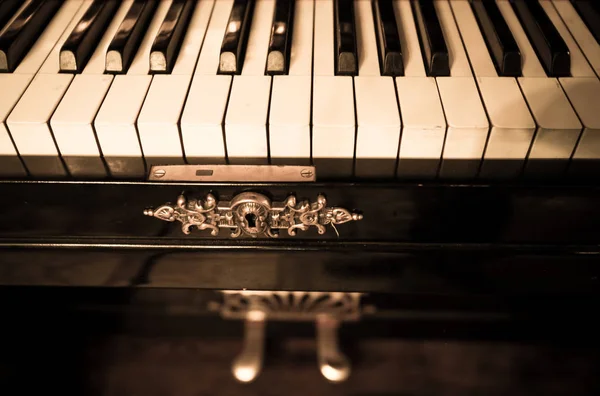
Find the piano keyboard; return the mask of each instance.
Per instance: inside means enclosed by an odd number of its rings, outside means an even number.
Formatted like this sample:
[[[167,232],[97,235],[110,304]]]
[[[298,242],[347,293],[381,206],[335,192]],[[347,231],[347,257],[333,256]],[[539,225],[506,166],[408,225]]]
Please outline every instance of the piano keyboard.
[[[0,0],[0,178],[144,178],[150,166],[160,164],[315,164],[319,178],[435,179],[497,179],[598,176],[600,153],[600,2],[583,0],[449,0],[112,0]]]

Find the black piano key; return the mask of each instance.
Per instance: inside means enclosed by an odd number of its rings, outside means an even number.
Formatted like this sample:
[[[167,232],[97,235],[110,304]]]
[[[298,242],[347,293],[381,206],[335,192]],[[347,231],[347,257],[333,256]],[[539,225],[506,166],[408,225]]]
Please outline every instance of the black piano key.
[[[358,56],[357,51],[354,7],[353,0],[334,0],[334,33],[335,43],[334,47],[335,57],[335,75],[357,76],[358,72]]]
[[[515,77],[521,76],[521,54],[517,44],[495,1],[481,0],[472,0],[471,4],[475,16],[499,75]]]
[[[152,46],[150,56],[150,69],[151,73],[170,73],[173,67],[181,46],[196,4],[196,0],[174,0],[170,6]]]
[[[0,32],[8,22],[16,13],[22,4],[23,2],[19,0],[5,0],[0,2]]]
[[[561,77],[570,76],[570,54],[567,46],[538,1],[533,0],[511,0],[513,8],[548,76],[553,77]]]
[[[266,71],[267,75],[288,74],[291,49],[293,23],[295,3],[295,0],[277,0],[274,15],[272,27],[271,36],[268,52]]]
[[[0,72],[12,72],[17,66],[36,41],[41,33],[63,3],[62,0],[34,0],[29,3],[0,35]]]
[[[417,0],[412,2],[414,17],[416,21],[425,65],[428,75],[436,77],[441,76],[450,76],[450,67],[448,50],[440,23],[434,6],[434,2],[430,0]]]
[[[597,0],[571,0],[571,2],[581,18],[584,22],[598,43],[600,44],[600,2]]]
[[[220,58],[218,74],[240,74],[242,69],[249,32],[250,26],[252,22],[252,17],[254,6],[254,0],[235,0],[224,36],[220,52]]]
[[[157,7],[158,1],[154,0],[136,0],[131,6],[119,27],[109,46],[106,56],[106,64],[105,71],[108,73],[126,73],[137,51]]]
[[[401,44],[398,32],[398,28],[393,7],[393,2],[386,0],[375,0],[373,3],[375,22],[375,26],[378,42],[381,74],[385,76],[404,76],[404,68]]]
[[[72,72],[81,73],[102,37],[107,27],[114,15],[120,3],[119,1],[113,0],[108,1],[104,0],[94,0],[79,21],[63,45],[60,52],[60,68],[61,72]]]

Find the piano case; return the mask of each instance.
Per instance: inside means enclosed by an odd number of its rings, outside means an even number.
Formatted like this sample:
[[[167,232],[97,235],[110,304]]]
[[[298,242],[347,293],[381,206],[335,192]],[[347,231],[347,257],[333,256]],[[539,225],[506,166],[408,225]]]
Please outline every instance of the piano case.
[[[598,293],[600,222],[600,189],[591,186],[471,185],[381,183],[211,184],[131,182],[76,182],[8,181],[0,183],[0,282],[4,285],[126,286],[219,289],[342,291],[390,293],[465,294]],[[238,221],[227,217],[227,205],[241,195],[244,211],[261,210],[255,199],[266,199],[272,210],[280,214],[278,231],[271,215],[263,222],[268,231],[254,235],[231,228],[217,227],[218,235],[211,235],[211,227],[199,231],[198,219],[219,213],[220,224]],[[295,208],[293,223],[316,221],[309,214],[301,219],[301,211],[317,213],[322,224],[335,213],[338,224],[306,227],[291,235],[282,219],[292,212],[284,204]],[[196,221],[178,209],[177,200],[182,196],[181,206],[193,211]],[[217,209],[200,213],[210,205],[211,194]],[[187,235],[181,227],[195,222]],[[180,216],[174,221],[165,221],[165,216]],[[285,201],[292,195],[296,201]],[[195,198],[201,201],[193,208]]]

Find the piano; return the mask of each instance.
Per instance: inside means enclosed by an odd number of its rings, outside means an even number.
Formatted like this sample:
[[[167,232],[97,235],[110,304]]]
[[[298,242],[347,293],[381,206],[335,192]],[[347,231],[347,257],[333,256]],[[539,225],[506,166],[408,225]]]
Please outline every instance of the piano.
[[[272,320],[317,322],[320,369],[327,379],[340,382],[349,376],[349,364],[327,340],[336,340],[336,329],[345,321],[406,320],[410,311],[435,326],[442,322],[501,324],[514,321],[540,326],[569,321],[571,328],[598,334],[590,314],[600,308],[600,189],[600,2],[586,0],[39,0],[0,0],[0,281],[7,305],[30,292],[52,301],[49,290],[71,290],[74,297],[88,288],[101,288],[100,296],[148,289],[193,290],[202,295],[203,310],[245,323],[248,343],[233,369],[238,381],[253,381],[260,371],[265,322]]]

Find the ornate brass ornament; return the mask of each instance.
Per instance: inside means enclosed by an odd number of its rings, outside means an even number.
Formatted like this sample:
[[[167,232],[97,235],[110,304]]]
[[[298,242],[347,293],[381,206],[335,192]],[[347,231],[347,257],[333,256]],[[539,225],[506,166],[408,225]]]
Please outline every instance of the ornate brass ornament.
[[[186,234],[190,234],[191,228],[195,227],[199,230],[210,230],[212,236],[217,236],[221,228],[229,229],[231,238],[239,238],[242,234],[256,238],[266,236],[273,238],[279,237],[279,230],[286,230],[290,236],[295,236],[298,230],[305,231],[313,226],[317,228],[319,234],[325,234],[327,225],[331,225],[336,231],[335,226],[341,224],[362,219],[363,215],[338,207],[326,207],[327,202],[324,195],[319,194],[315,202],[304,201],[298,202],[295,196],[291,194],[284,202],[273,202],[265,195],[253,192],[245,192],[235,196],[231,201],[219,201],[211,194],[207,194],[204,200],[188,199],[183,195],[179,196],[175,205],[168,203],[154,209],[146,209],[143,214],[170,222],[178,221],[182,223],[182,231]]]

